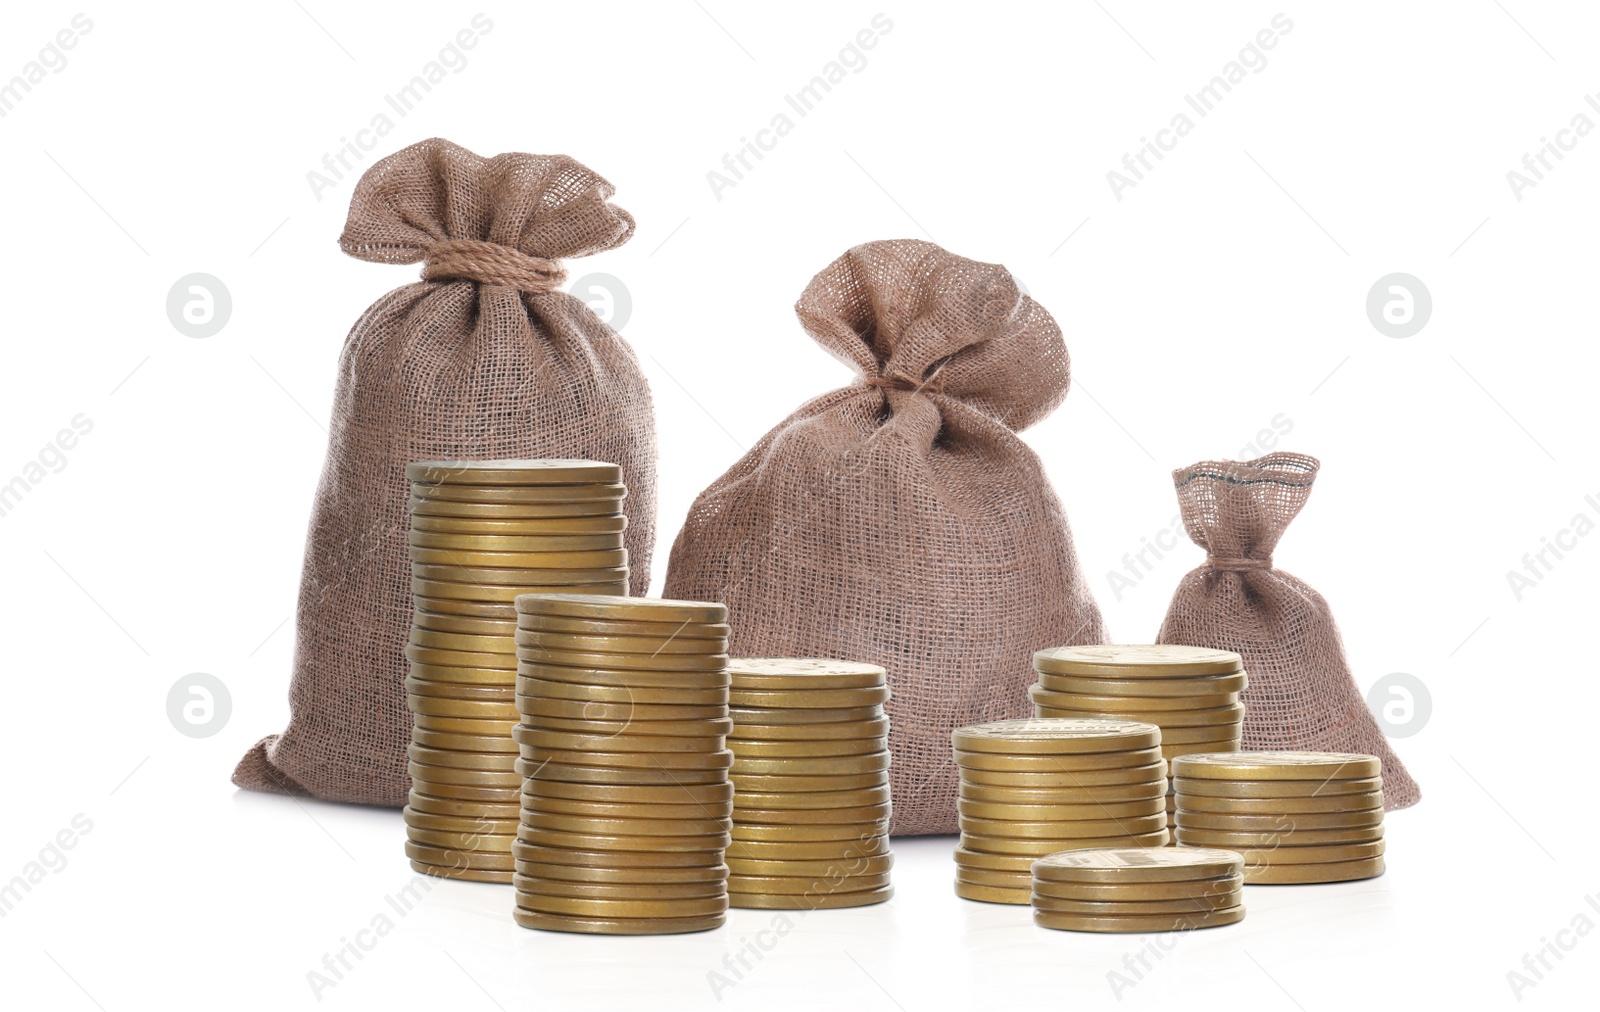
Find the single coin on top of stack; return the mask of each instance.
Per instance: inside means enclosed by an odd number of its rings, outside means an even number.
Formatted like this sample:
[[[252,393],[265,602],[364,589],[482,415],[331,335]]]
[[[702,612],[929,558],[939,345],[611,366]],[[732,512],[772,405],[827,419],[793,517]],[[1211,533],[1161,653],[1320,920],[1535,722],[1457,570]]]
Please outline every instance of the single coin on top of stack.
[[[517,750],[510,733],[516,719],[515,595],[548,586],[576,593],[626,594],[625,519],[619,467],[610,463],[570,460],[419,461],[406,467],[412,490],[409,537],[415,609],[407,656],[411,663],[406,686],[414,723],[409,753],[412,790],[403,817],[407,826],[407,853],[415,870],[433,875],[505,883],[513,881],[511,846],[518,822],[521,779],[513,769]]]
[[[730,661],[734,800],[732,841],[727,852],[730,904],[736,907],[807,909],[854,907],[883,902],[892,896],[887,828],[891,813],[887,719],[881,707],[889,695],[885,670],[877,665],[825,659],[749,658]]]
[[[1244,857],[1233,851],[1180,847],[1064,851],[1042,858],[1032,865],[1032,901],[1035,924],[1048,928],[1092,932],[1160,932],[1197,929],[1235,923],[1244,917],[1242,894]]]
[[[1181,844],[1200,846],[1219,846],[1240,851],[1245,858],[1244,880],[1250,884],[1303,884],[1347,881],[1378,876],[1385,870],[1381,761],[1377,756],[1347,753],[1261,751],[1184,756],[1173,763],[1177,795],[1177,830]]]
[[[1186,754],[1234,751],[1240,747],[1245,706],[1238,699],[1247,682],[1239,653],[1173,644],[1142,645],[1091,645],[1060,647],[1035,652],[1034,665],[1040,681],[1029,689],[1039,717],[1101,717],[1144,721],[1156,724],[1162,729],[1162,756],[1169,762]],[[1169,829],[1174,826],[1175,799],[1170,787],[1166,798]]]
[[[1028,904],[1031,897],[1033,861],[1043,856],[1067,849],[1163,847],[1169,839],[1163,799],[1167,788],[1166,762],[1160,756],[1160,729],[1152,723],[1105,719],[1030,718],[997,721],[955,729],[951,738],[960,774],[958,805],[961,838],[954,855],[957,866],[956,893],[964,898],[1001,903]]]
[[[520,750],[514,768],[522,778],[520,822],[510,851],[514,859],[515,919],[523,927],[600,934],[662,934],[705,930],[723,924],[728,906],[726,848],[729,842],[734,789],[727,777],[733,755],[724,747],[729,733],[726,606],[716,603],[566,594],[533,594],[517,597],[517,704],[522,720],[511,733]]]

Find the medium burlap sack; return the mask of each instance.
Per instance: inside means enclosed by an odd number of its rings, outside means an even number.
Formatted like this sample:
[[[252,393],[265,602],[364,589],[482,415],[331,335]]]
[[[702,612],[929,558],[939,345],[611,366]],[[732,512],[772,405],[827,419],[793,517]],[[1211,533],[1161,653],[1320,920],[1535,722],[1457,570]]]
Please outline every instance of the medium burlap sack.
[[[672,551],[665,591],[671,597],[725,601],[730,608],[731,652],[744,656],[830,657],[882,664],[889,674],[894,834],[955,832],[957,779],[949,738],[952,728],[1000,718],[1030,716],[1031,652],[1043,646],[1104,642],[1100,613],[1082,575],[1063,510],[1034,453],[1014,434],[1053,411],[1068,391],[1070,366],[1058,326],[1001,266],[965,260],[924,241],[872,242],[850,250],[814,278],[795,307],[804,327],[825,349],[861,372],[860,380],[799,407],[696,500]]]
[[[1190,538],[1208,553],[1207,561],[1186,575],[1178,586],[1156,642],[1212,647],[1241,653],[1248,678],[1242,748],[1246,750],[1298,750],[1375,754],[1381,759],[1386,809],[1404,808],[1420,800],[1420,791],[1382,734],[1353,679],[1334,617],[1324,597],[1295,577],[1273,566],[1272,552],[1289,523],[1305,504],[1320,465],[1315,457],[1279,452],[1248,461],[1203,461],[1173,473],[1184,524]]]
[[[630,347],[583,303],[556,287],[566,276],[558,260],[615,248],[633,235],[633,218],[608,202],[613,186],[571,157],[510,153],[486,159],[439,138],[415,144],[372,165],[356,186],[340,248],[358,259],[391,264],[424,263],[421,281],[396,289],[374,303],[349,332],[342,352],[325,465],[310,522],[297,617],[289,728],[260,742],[241,760],[232,779],[241,787],[392,806],[404,805],[409,787],[405,756],[411,725],[403,684],[408,669],[404,651],[411,619],[406,464],[415,460],[564,457],[617,462],[628,489],[626,539],[634,593],[647,589],[654,532],[656,447],[652,406],[645,378]]]

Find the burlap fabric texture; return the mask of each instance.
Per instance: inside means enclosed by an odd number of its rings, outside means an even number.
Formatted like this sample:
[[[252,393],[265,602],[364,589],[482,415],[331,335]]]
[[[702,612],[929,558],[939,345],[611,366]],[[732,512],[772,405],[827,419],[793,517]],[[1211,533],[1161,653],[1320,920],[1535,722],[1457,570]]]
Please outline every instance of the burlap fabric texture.
[[[1386,809],[1405,808],[1420,800],[1420,790],[1395,754],[1366,705],[1353,678],[1333,614],[1323,597],[1296,577],[1273,566],[1273,551],[1284,531],[1305,504],[1320,466],[1315,457],[1279,452],[1248,461],[1203,461],[1172,473],[1186,530],[1191,539],[1209,554],[1206,562],[1184,576],[1176,591],[1156,641],[1226,649],[1242,655],[1250,684],[1241,696],[1246,705],[1242,747],[1246,750],[1297,750],[1365,753],[1381,758]]]
[[[571,157],[509,153],[486,159],[440,138],[410,146],[373,164],[356,185],[340,247],[357,259],[390,264],[423,263],[422,281],[397,288],[374,303],[350,330],[341,355],[326,462],[312,510],[298,608],[288,728],[259,742],[240,762],[232,779],[240,787],[391,806],[404,805],[409,787],[405,756],[411,725],[403,684],[408,665],[403,653],[411,618],[406,463],[419,460],[565,457],[617,462],[628,489],[626,542],[634,593],[647,589],[655,523],[656,441],[648,384],[629,345],[582,302],[558,288],[566,276],[560,261],[618,247],[635,231],[632,216],[608,202],[615,188]]]
[[[858,381],[802,405],[698,497],[672,550],[665,592],[670,597],[725,601],[730,609],[731,651],[738,656],[832,657],[880,664],[889,673],[894,834],[955,832],[957,781],[949,733],[961,725],[1030,714],[1031,653],[1040,647],[1104,642],[1102,620],[1078,562],[1064,511],[1036,456],[1016,434],[1058,407],[1069,387],[1069,359],[1056,323],[1001,266],[963,259],[925,241],[870,242],[850,250],[813,278],[795,307],[803,326],[824,348],[860,372]]]

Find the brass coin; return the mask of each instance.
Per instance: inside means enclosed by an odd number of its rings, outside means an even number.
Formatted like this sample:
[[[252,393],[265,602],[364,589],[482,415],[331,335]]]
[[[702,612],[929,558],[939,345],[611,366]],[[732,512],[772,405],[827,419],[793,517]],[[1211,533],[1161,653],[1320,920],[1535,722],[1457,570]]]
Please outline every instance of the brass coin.
[[[829,892],[816,894],[786,895],[751,893],[729,893],[730,907],[761,909],[794,909],[798,910],[837,909],[869,905],[885,902],[893,896],[893,887],[886,885],[875,889],[846,892]]]
[[[520,806],[517,802],[499,803],[433,797],[414,788],[408,796],[408,809],[414,812],[434,815],[460,817],[480,817],[501,821],[514,821],[520,818]]]
[[[1214,912],[1136,916],[1103,917],[1046,911],[1034,909],[1034,923],[1039,926],[1061,930],[1108,933],[1148,933],[1216,927],[1236,923],[1244,918],[1245,908],[1241,905]]]
[[[1018,755],[954,750],[954,761],[964,770],[973,769],[1000,772],[1074,773],[1147,767],[1162,759],[1160,748],[1152,747],[1137,750],[1043,755],[1037,754]]]
[[[561,879],[549,879],[514,872],[513,883],[518,892],[561,897],[613,900],[657,900],[696,899],[726,895],[725,881],[721,879],[695,882],[673,883],[640,883],[586,882]]]
[[[757,860],[794,860],[844,862],[848,863],[863,857],[874,857],[890,853],[889,837],[878,833],[865,833],[857,837],[843,840],[786,842],[782,841],[755,841],[735,839],[725,851],[726,858],[741,858]]]
[[[1035,703],[1036,716],[1043,718],[1074,718],[1097,717],[1131,720],[1141,720],[1158,724],[1163,730],[1164,741],[1169,730],[1182,728],[1227,727],[1242,721],[1245,711],[1243,703],[1205,709],[1142,711],[1124,708],[1119,710],[1094,710],[1060,707]]]
[[[520,520],[591,517],[613,517],[622,515],[623,500],[615,498],[519,503],[467,502],[410,495],[406,507],[409,515],[480,519]]]
[[[573,652],[598,655],[626,654],[630,656],[651,658],[670,655],[725,656],[727,640],[721,639],[702,639],[680,638],[671,635],[649,636],[596,636],[550,633],[519,628],[514,637],[515,647],[529,660],[541,660],[546,652]]]
[[[565,751],[588,754],[590,750],[606,750],[610,753],[627,753],[641,756],[633,761],[597,761],[593,765],[656,765],[658,756],[663,765],[687,765],[691,768],[707,768],[717,764],[709,761],[703,763],[687,758],[682,754],[717,753],[723,743],[720,735],[685,737],[628,733],[590,735],[556,731],[535,730],[526,725],[521,725],[512,732],[517,744],[540,750],[537,754],[526,754],[527,758],[545,758],[550,752]]]
[[[1036,705],[1061,709],[1109,714],[1133,713],[1141,715],[1137,719],[1154,722],[1160,720],[1160,712],[1206,710],[1240,705],[1237,692],[1173,697],[1158,697],[1114,696],[1091,694],[1058,693],[1036,685],[1030,688],[1030,695]]]
[[[546,572],[574,573],[580,584],[540,587],[517,585],[492,585],[481,582],[444,581],[412,578],[411,591],[418,606],[430,610],[457,614],[503,616],[519,596],[558,589],[579,593],[604,594],[627,585],[626,573],[614,575],[553,571]],[[486,605],[497,605],[494,610]]]
[[[414,729],[434,733],[455,734],[509,739],[510,730],[515,720],[484,720],[435,716],[423,714],[412,714]]]
[[[955,729],[951,737],[953,748],[959,752],[993,753],[1005,756],[1036,755],[1056,756],[1066,753],[1101,753],[1156,748],[1160,743],[1160,729],[1144,722],[1089,719],[1055,719],[1021,718],[996,721]]]
[[[721,864],[678,867],[644,866],[622,867],[600,867],[525,860],[519,857],[514,863],[514,872],[544,882],[566,882],[580,887],[588,885],[615,885],[629,887],[660,885],[688,885],[725,891],[727,868]],[[513,856],[541,850],[516,841],[513,845]],[[597,859],[610,859],[612,855],[602,853],[594,855]]]
[[[1180,824],[1177,833],[1180,843],[1190,846],[1243,848],[1259,850],[1288,846],[1336,845],[1376,841],[1383,838],[1383,825],[1325,830],[1310,830],[1238,832],[1188,828]]]
[[[520,800],[520,789],[505,787],[488,787],[432,782],[418,776],[412,763],[412,792],[443,800],[493,804],[518,804]]]
[[[1172,644],[1127,644],[1105,645],[1094,644],[1053,648],[1036,651],[1033,658],[1035,670],[1066,674],[1111,676],[1120,678],[1201,676],[1229,673],[1243,669],[1242,656],[1234,652]]]
[[[663,767],[641,767],[591,766],[544,760],[519,760],[516,770],[522,776],[534,779],[586,784],[648,786],[675,786],[726,784],[726,771],[721,769],[692,770]]]
[[[1169,763],[1183,756],[1222,753],[1234,753],[1240,751],[1241,739],[1237,737],[1224,742],[1212,743],[1198,743],[1163,745],[1162,753]]]
[[[816,843],[849,840],[858,840],[868,835],[878,835],[886,831],[887,819],[871,823],[821,823],[802,825],[779,825],[746,823],[736,819],[731,834],[733,841],[792,843]]]
[[[726,640],[731,634],[731,626],[725,623],[710,623],[683,621],[655,621],[631,619],[616,620],[572,617],[549,614],[527,613],[518,616],[519,627],[525,630],[569,635],[645,637],[666,637],[676,640]]]
[[[505,851],[483,848],[459,847],[423,839],[411,838],[406,841],[404,851],[408,858],[439,866],[511,871],[512,857],[509,851],[509,843]],[[429,831],[408,829],[408,834],[433,835]]]
[[[890,764],[890,753],[886,750],[860,755],[825,757],[751,758],[736,756],[730,773],[759,775],[788,774],[811,776],[839,774],[860,774],[886,770]]]
[[[1164,799],[1153,797],[1142,801],[1119,803],[1092,803],[1075,805],[986,803],[962,798],[957,801],[958,813],[963,816],[992,820],[1030,822],[1096,819],[1120,819],[1167,814]]]
[[[1226,798],[1326,798],[1382,791],[1381,777],[1322,780],[1209,780],[1186,777],[1174,777],[1173,782],[1176,792],[1181,795]]]
[[[514,771],[460,769],[423,764],[411,759],[407,768],[413,778],[429,785],[452,785],[470,787],[509,789],[514,792],[520,789],[521,779]],[[427,793],[433,793],[431,786]]]
[[[1188,699],[1239,692],[1247,686],[1247,676],[1242,672],[1204,677],[1173,679],[1169,678],[1117,679],[1058,675],[1040,672],[1038,684],[1043,690],[1071,695],[1094,695],[1124,698],[1156,697],[1165,699],[1178,698]]]
[[[1214,813],[1190,811],[1180,805],[1177,810],[1177,823],[1191,828],[1243,832],[1267,832],[1278,831],[1292,833],[1303,831],[1375,826],[1383,822],[1383,810],[1381,806],[1361,811],[1349,811],[1325,813],[1282,813],[1251,815],[1232,813]]]
[[[514,835],[520,818],[494,820],[481,816],[442,816],[416,811],[408,807],[402,810],[403,821],[409,827],[471,835]]]
[[[882,719],[885,715],[881,705],[853,707],[827,708],[806,707],[802,708],[769,708],[731,707],[731,713],[738,722],[761,726],[786,725],[809,725],[839,723],[852,723]]]
[[[778,860],[756,859],[730,856],[725,859],[731,875],[743,878],[760,877],[835,877],[847,875],[851,878],[887,874],[893,866],[892,854],[870,856],[862,855],[840,860]]]
[[[622,535],[615,535],[593,539],[564,539],[579,545],[570,549],[557,544],[529,547],[525,550],[507,551],[454,547],[431,547],[415,544],[418,534],[412,534],[408,551],[414,574],[426,579],[459,580],[453,570],[466,569],[471,572],[487,571],[495,577],[485,582],[512,584],[572,582],[561,573],[577,571],[605,571],[626,567],[629,553],[621,547]],[[584,540],[599,543],[590,548],[581,547]]]
[[[1018,805],[1080,808],[1160,801],[1168,794],[1165,781],[1153,780],[1143,784],[1098,786],[1085,788],[1009,788],[963,782],[959,788],[959,800],[983,805]]]
[[[533,929],[594,934],[633,935],[687,933],[716,929],[726,923],[726,913],[701,917],[607,919],[571,917],[527,910],[518,907],[513,909],[513,918],[519,926]]]
[[[1015,772],[962,768],[960,773],[963,783],[1003,787],[1039,789],[1052,788],[1096,788],[1104,786],[1148,785],[1153,782],[1166,783],[1167,767],[1165,762],[1159,760],[1148,765],[1129,768],[1082,771],[1067,769],[1054,772],[1021,771]]]
[[[1318,864],[1313,863],[1247,866],[1245,880],[1251,885],[1307,884],[1338,882],[1369,878],[1383,874],[1385,870],[1385,860],[1381,855],[1370,859]]]
[[[736,772],[730,773],[730,782],[742,793],[760,794],[771,793],[796,794],[801,793],[818,793],[827,794],[838,791],[853,791],[888,786],[888,775],[885,770],[860,774],[807,776],[789,775],[749,775]]]
[[[840,882],[808,877],[738,875],[730,869],[728,884],[730,899],[736,895],[828,895],[840,890],[855,892],[886,889],[890,886],[890,876],[886,873],[846,877]]]
[[[577,459],[533,459],[474,460],[470,461],[425,461],[408,463],[404,474],[409,481],[424,484],[555,485],[622,482],[621,468],[614,463]]]
[[[714,738],[716,742],[708,743],[711,747],[721,747],[723,739],[731,728],[733,722],[728,718],[673,721],[628,719],[617,721],[580,720],[540,717],[529,719],[525,712],[524,723],[541,731],[607,738],[622,736],[665,736],[703,739]]]
[[[412,482],[410,490],[413,498],[434,501],[440,500],[476,504],[536,504],[602,501],[617,504],[626,496],[626,488],[619,483],[592,483],[561,485],[523,486],[497,486],[454,484],[437,484]]]
[[[692,875],[725,876],[727,870],[718,853],[694,851],[634,851],[558,848],[534,844],[519,840],[512,843],[512,855],[519,865],[541,869],[533,873],[546,877],[555,877],[555,868],[570,868],[588,873],[611,874],[618,877],[613,880],[626,881],[628,875],[656,873],[663,875],[661,881],[681,881]]]
[[[520,823],[524,829],[586,835],[595,834],[624,837],[692,837],[719,836],[731,829],[731,819],[702,818],[685,820],[633,818],[610,819],[599,817],[561,814],[525,809]]]
[[[598,597],[558,594],[545,594],[518,603],[519,614],[595,619],[611,621],[635,620],[659,622],[727,623],[727,607],[720,603],[683,601],[653,598],[638,598],[622,596]]]
[[[733,811],[732,800],[716,803],[609,803],[529,795],[525,793],[523,798],[524,810],[549,814],[608,819],[666,820],[723,819],[731,818]]]
[[[614,702],[530,697],[525,695],[521,701],[524,715],[543,726],[546,720],[610,722],[625,721],[652,725],[676,725],[699,720],[730,721],[726,705],[637,704],[630,702]]]
[[[1038,858],[1067,849],[1095,849],[1144,847],[1165,848],[1170,839],[1169,831],[1164,827],[1156,831],[1137,835],[1122,834],[1100,837],[1067,840],[1059,839],[1038,839],[1007,837],[986,837],[963,832],[961,843],[968,850],[997,854],[1028,855]]]
[[[1244,880],[1242,872],[1213,878],[1152,882],[1137,881],[1125,882],[1088,882],[1033,878],[1032,887],[1035,897],[1044,896],[1079,902],[1169,902],[1175,900],[1193,901],[1197,898],[1234,897],[1236,903]],[[1182,848],[1144,848],[1170,851]]]
[[[726,655],[697,653],[682,654],[668,653],[647,654],[599,653],[554,650],[542,647],[518,646],[518,659],[536,664],[541,668],[595,669],[617,671],[664,672],[683,672],[704,673],[712,677],[707,679],[708,684],[727,685]]]
[[[505,535],[433,532],[413,529],[407,538],[410,548],[438,551],[541,554],[571,552],[603,552],[621,550],[625,544],[623,532],[584,534],[569,534]],[[445,564],[481,565],[485,564],[449,559]]]
[[[1230,743],[1236,747],[1242,736],[1242,725],[1236,722],[1230,725],[1206,727],[1163,727],[1162,736],[1162,746],[1178,744],[1204,744]]]
[[[740,758],[803,758],[849,756],[882,752],[886,746],[885,737],[879,736],[860,739],[830,739],[780,740],[770,741],[729,738],[728,746]]]
[[[515,589],[524,594],[538,594],[543,588],[624,581],[629,577],[625,558],[608,560],[560,567],[550,565],[534,568],[526,564],[499,567],[462,565],[454,563],[435,563],[411,562],[411,573],[415,581],[430,581],[439,584]],[[609,556],[626,553],[593,553]]]
[[[798,825],[875,824],[888,819],[892,807],[886,802],[877,804],[829,809],[770,809],[752,808],[744,805],[742,796],[736,794],[734,804],[734,819],[741,824],[770,825]]]
[[[1184,809],[1196,812],[1245,815],[1266,815],[1287,814],[1297,819],[1302,815],[1382,809],[1384,802],[1381,790],[1366,793],[1299,798],[1219,798],[1185,793],[1181,796]]]
[[[413,713],[450,717],[471,718],[481,720],[506,720],[515,721],[520,716],[514,704],[472,700],[439,698],[408,693],[407,700]]]
[[[1152,815],[1092,820],[1063,820],[1043,822],[1032,822],[983,819],[967,816],[958,816],[958,824],[963,834],[980,837],[1055,840],[1071,840],[1125,835],[1134,836],[1163,830],[1169,825],[1164,811]]]
[[[453,599],[435,598],[413,594],[414,613],[425,611],[435,614],[455,615],[461,617],[484,618],[503,620],[509,616],[515,617],[514,606],[510,601],[501,602],[479,601],[467,599]]]
[[[408,747],[408,756],[411,760],[426,765],[468,770],[510,772],[516,757],[513,753],[469,752],[432,748],[411,743]]]
[[[716,751],[705,748],[695,751],[653,752],[627,751],[599,751],[595,749],[563,750],[525,744],[521,751],[522,758],[536,762],[616,768],[633,768],[656,769],[673,773],[692,771],[725,771],[732,760],[731,754],[725,750]],[[635,744],[617,739],[606,739],[615,749]],[[514,727],[513,737],[519,732]]]
[[[520,696],[532,699],[558,699],[653,705],[726,706],[728,691],[725,687],[701,689],[672,686],[631,686],[627,684],[597,685],[590,683],[561,681],[528,675],[519,675],[516,684]]]
[[[516,646],[511,636],[459,634],[419,628],[413,625],[407,645],[428,650],[459,652],[477,654],[510,655],[514,666]],[[486,666],[494,667],[502,665],[502,660]]]
[[[629,524],[627,518],[619,513],[607,513],[591,516],[541,516],[503,519],[463,516],[430,516],[413,512],[409,519],[411,532],[508,537],[578,536],[599,536],[624,532]]]
[[[722,806],[731,802],[734,796],[734,786],[725,782],[698,784],[639,785],[594,783],[579,783],[530,777],[524,784],[523,793],[530,799],[549,798],[619,805],[627,804],[640,805],[654,804]]]
[[[422,862],[411,860],[409,864],[413,871],[431,876],[487,883],[508,884],[511,880],[512,872],[482,869],[445,867],[432,865]]]
[[[404,684],[408,694],[444,699],[461,699],[501,703],[514,703],[514,689],[509,684],[494,685],[430,681],[408,676]]]
[[[413,635],[419,630],[474,636],[504,637],[509,641],[514,634],[516,627],[514,618],[510,619],[483,618],[425,611],[420,609],[413,612]]]
[[[758,691],[873,688],[886,685],[886,670],[877,665],[838,660],[814,658],[741,658],[730,661],[730,670],[734,676],[735,685],[742,689]]]
[[[889,732],[889,723],[886,717],[875,720],[855,722],[840,722],[813,724],[794,724],[760,725],[738,721],[729,736],[735,739],[757,741],[862,739],[881,739]]]
[[[1262,849],[1241,849],[1247,867],[1269,864],[1276,865],[1310,863],[1337,863],[1347,861],[1365,860],[1386,854],[1386,840],[1379,840],[1340,845],[1296,845]]]
[[[695,899],[683,898],[659,900],[616,900],[553,896],[535,893],[520,893],[516,899],[519,909],[576,916],[616,918],[677,917],[705,916],[725,911],[728,905],[726,896],[720,895]]]
[[[501,672],[501,680],[508,689],[512,687],[511,679],[517,669],[517,660],[513,654],[480,653],[429,649],[409,644],[405,648],[406,657],[412,664],[432,667],[476,669],[480,671],[497,670]]]
[[[740,791],[737,796],[740,805],[752,809],[784,809],[807,810],[857,807],[884,804],[890,802],[890,788],[886,785],[851,791],[830,791],[759,793]]]
[[[999,872],[1021,876],[1025,888],[1027,882],[1031,881],[1031,866],[1038,858],[1031,855],[992,854],[971,850],[959,844],[954,851],[954,860],[959,868],[967,871],[978,870],[989,872]]]
[[[536,846],[574,849],[655,853],[695,853],[703,855],[707,863],[720,863],[723,849],[729,841],[728,835],[658,836],[623,836],[603,835],[585,832],[571,833],[546,830],[523,825],[518,832],[518,839]]]
[[[687,671],[573,667],[538,662],[524,657],[518,663],[519,676],[547,681],[561,681],[596,686],[634,688],[707,690],[712,688],[726,693],[727,677],[723,671]]]
[[[413,743],[433,749],[442,749],[468,753],[514,753],[517,747],[508,734],[498,737],[448,734],[413,728],[411,739]]]
[[[973,883],[962,881],[959,871],[955,886],[955,893],[963,899],[1002,904],[1027,905],[1031,902],[1031,891],[1025,888],[1014,889]]]
[[[1362,754],[1318,752],[1253,751],[1223,756],[1187,756],[1174,763],[1173,775],[1187,779],[1299,781],[1313,780],[1320,781],[1372,778],[1382,775],[1378,757]]]
[[[856,708],[880,705],[890,698],[890,691],[887,687],[877,688],[831,690],[827,689],[765,691],[734,689],[730,692],[730,705],[745,708],[778,709],[792,709],[815,708],[825,709]]]
[[[1013,890],[1031,890],[1032,883],[1029,872],[1000,871],[960,866],[957,875],[957,880],[968,885],[985,886]]]
[[[1201,897],[1156,901],[1086,901],[1056,897],[1034,891],[1032,898],[1033,909],[1049,912],[1099,917],[1137,917],[1186,914],[1204,914],[1241,905],[1242,896],[1237,889],[1229,895],[1209,898]]]

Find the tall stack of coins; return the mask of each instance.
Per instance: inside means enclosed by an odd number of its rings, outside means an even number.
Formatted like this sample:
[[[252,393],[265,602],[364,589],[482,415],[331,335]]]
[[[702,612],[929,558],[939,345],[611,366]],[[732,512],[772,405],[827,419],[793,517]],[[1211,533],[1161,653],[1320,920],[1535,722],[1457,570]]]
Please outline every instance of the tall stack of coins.
[[[1376,876],[1384,872],[1383,799],[1380,758],[1371,755],[1307,752],[1246,752],[1184,756],[1172,764],[1177,792],[1177,830],[1181,844],[1226,847],[1245,855],[1245,882],[1252,884],[1292,884],[1348,881]]]
[[[410,543],[415,609],[407,656],[411,664],[406,686],[413,719],[406,852],[415,871],[481,881],[510,882],[521,779],[513,769],[516,746],[509,735],[518,715],[514,704],[516,595],[542,589],[602,594],[626,594],[627,571],[619,468],[610,463],[570,460],[506,460],[500,461],[412,463],[406,470],[412,486]]]
[[[1086,848],[1160,847],[1169,841],[1163,798],[1167,789],[1167,766],[1160,753],[1161,732],[1154,724],[1126,720],[1035,718],[991,722],[957,729],[951,737],[961,778],[958,805],[961,839],[956,851],[956,893],[964,898],[1003,903],[1029,904],[1032,885],[1031,866],[1036,859],[1059,851]]]
[[[730,903],[734,906],[776,909],[851,908],[881,902],[892,896],[887,828],[891,812],[887,744],[888,720],[881,707],[889,696],[884,669],[875,665],[822,659],[736,659],[730,662],[734,800],[732,842],[727,852]]]
[[[1240,746],[1245,708],[1238,699],[1247,682],[1240,654],[1214,649],[1165,644],[1159,645],[1086,645],[1040,650],[1033,655],[1040,682],[1029,689],[1039,717],[1105,717],[1156,723],[1162,730],[1162,755],[1169,761],[1186,754],[1236,751]],[[1169,788],[1167,803],[1169,828],[1173,825],[1174,797]]]
[[[1111,850],[1076,850],[1054,854],[1035,862],[1032,869],[1034,923],[1053,929],[1095,932],[1162,932],[1219,926],[1243,920],[1243,857],[1233,851],[1180,847]]]
[[[724,746],[729,731],[726,608],[723,604],[639,598],[543,594],[517,597],[518,723],[512,734],[521,751],[514,768],[523,776],[521,817],[513,846],[516,923],[528,928],[606,934],[660,934],[706,930],[724,924],[728,904],[726,850],[734,792],[727,773],[734,756]]]

